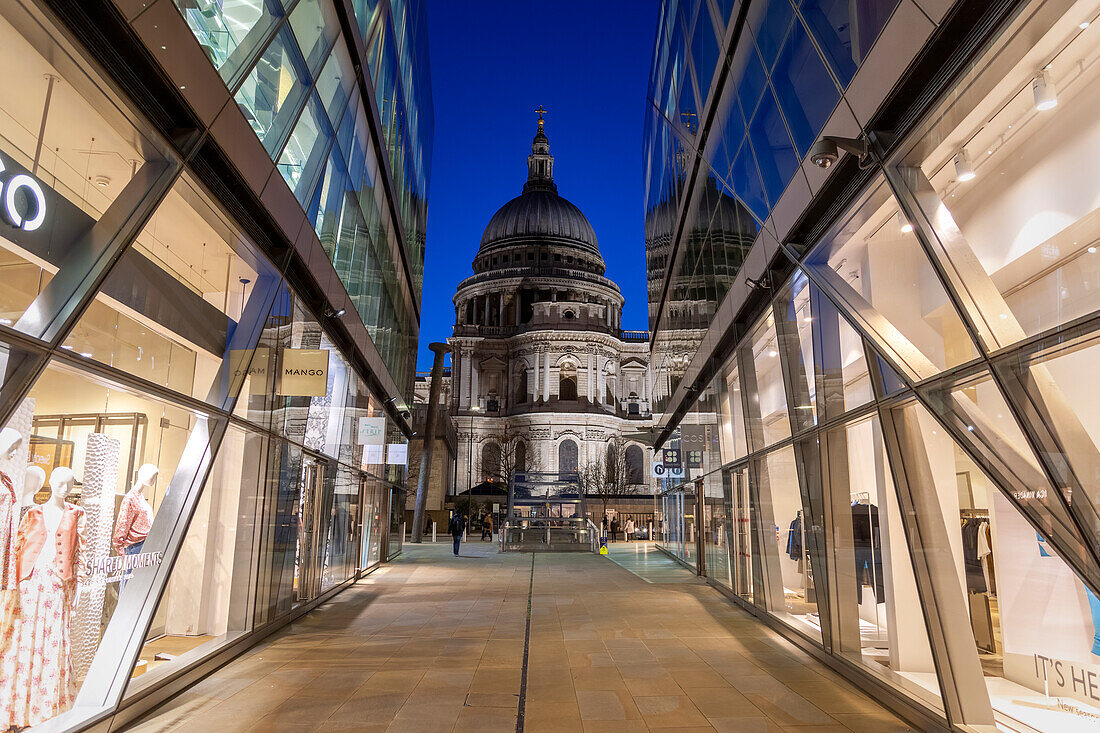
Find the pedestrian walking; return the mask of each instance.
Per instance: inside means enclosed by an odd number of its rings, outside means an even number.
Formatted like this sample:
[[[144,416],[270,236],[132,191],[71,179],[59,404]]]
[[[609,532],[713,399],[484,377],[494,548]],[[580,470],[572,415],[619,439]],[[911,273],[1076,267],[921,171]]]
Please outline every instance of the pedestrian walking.
[[[459,555],[460,542],[465,531],[467,523],[465,517],[457,513],[451,516],[448,530],[453,539],[453,551],[455,556]]]
[[[491,515],[484,515],[482,523],[482,535],[481,537],[482,541],[488,540],[492,541],[493,525]]]
[[[635,526],[634,522],[632,518],[627,518],[625,525],[625,540],[630,541],[633,537],[635,530]]]
[[[614,541],[617,534],[620,530],[620,524],[618,518],[614,518],[611,520],[610,531],[610,535],[611,541]]]

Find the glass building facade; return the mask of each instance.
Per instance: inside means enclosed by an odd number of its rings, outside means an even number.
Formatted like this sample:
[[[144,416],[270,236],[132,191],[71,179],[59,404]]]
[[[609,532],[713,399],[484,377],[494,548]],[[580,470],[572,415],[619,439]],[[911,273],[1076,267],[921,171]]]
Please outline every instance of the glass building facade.
[[[1100,315],[1100,198],[1096,145],[1100,107],[1100,3],[990,2],[760,0],[737,2],[663,1],[651,79],[645,145],[653,393],[663,413],[657,445],[682,466],[683,479],[666,478],[656,501],[658,544],[768,623],[924,730],[1086,731],[1100,726],[1100,494],[1100,429],[1094,384]],[[824,135],[854,140],[827,169],[815,165],[808,154]]]
[[[423,2],[316,0],[90,2],[18,0],[0,7],[0,56],[6,68],[0,111],[0,503],[0,727],[70,730],[123,725],[400,552],[415,349],[418,333],[432,134],[432,109]]]

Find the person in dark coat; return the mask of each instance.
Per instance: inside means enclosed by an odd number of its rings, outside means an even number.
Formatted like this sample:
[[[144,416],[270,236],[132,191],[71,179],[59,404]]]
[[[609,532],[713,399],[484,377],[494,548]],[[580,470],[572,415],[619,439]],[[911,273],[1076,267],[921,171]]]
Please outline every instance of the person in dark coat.
[[[482,541],[490,540],[491,542],[493,530],[493,524],[491,515],[483,515],[482,524],[482,533],[481,537]]]
[[[459,549],[461,540],[466,529],[467,523],[465,517],[457,513],[451,516],[448,530],[453,539],[453,551],[455,556],[459,556]]]

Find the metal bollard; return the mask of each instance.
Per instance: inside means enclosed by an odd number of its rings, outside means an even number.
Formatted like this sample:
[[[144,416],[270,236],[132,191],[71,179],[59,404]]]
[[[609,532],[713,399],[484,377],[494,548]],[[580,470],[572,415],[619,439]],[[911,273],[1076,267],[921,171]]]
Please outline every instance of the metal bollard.
[[[435,543],[436,541],[436,533],[437,529],[436,526],[436,522],[432,521],[432,542]]]

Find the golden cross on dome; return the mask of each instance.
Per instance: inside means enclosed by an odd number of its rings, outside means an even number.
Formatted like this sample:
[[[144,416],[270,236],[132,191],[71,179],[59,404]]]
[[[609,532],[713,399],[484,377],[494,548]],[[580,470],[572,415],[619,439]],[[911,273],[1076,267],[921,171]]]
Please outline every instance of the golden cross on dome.
[[[543,108],[541,104],[535,111],[539,114],[538,123],[538,129],[541,131],[543,128],[544,122],[543,115],[549,111]]]

